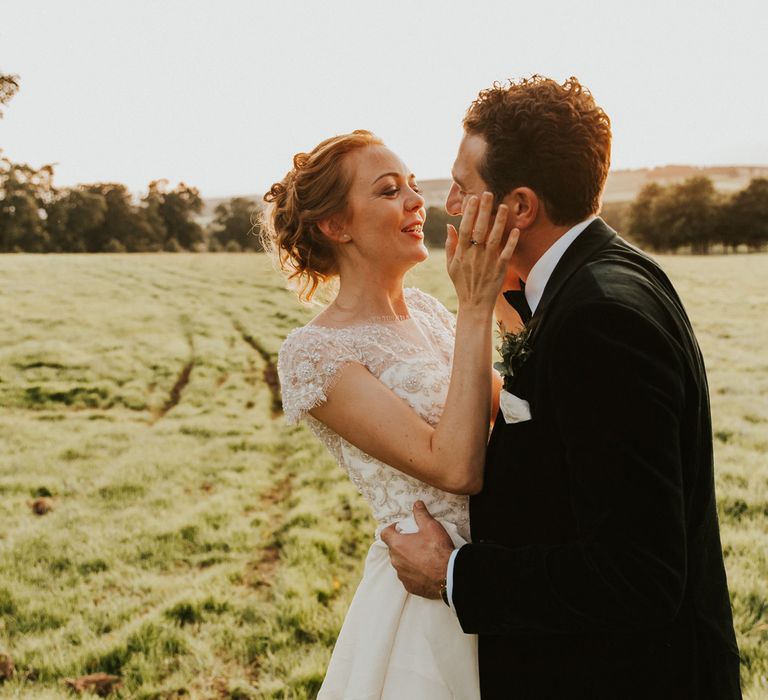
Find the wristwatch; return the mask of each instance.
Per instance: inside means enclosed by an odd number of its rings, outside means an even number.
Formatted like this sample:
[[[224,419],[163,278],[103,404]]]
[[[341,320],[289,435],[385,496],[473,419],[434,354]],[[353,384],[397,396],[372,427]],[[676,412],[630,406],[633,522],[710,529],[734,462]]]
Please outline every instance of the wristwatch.
[[[447,587],[447,579],[443,578],[440,582],[440,595],[443,601],[446,605],[450,607],[450,603],[448,598]]]

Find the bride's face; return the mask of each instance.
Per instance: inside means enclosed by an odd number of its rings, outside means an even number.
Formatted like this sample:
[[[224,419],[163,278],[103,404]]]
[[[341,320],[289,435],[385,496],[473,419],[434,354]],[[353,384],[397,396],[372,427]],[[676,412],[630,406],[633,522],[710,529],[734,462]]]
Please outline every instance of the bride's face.
[[[370,146],[351,152],[346,164],[354,175],[348,198],[346,214],[344,218],[344,232],[351,239],[349,243],[354,249],[354,253],[373,263],[377,267],[386,268],[394,272],[409,268],[428,257],[422,229],[426,214],[424,200],[416,183],[415,177],[392,151],[382,146]]]

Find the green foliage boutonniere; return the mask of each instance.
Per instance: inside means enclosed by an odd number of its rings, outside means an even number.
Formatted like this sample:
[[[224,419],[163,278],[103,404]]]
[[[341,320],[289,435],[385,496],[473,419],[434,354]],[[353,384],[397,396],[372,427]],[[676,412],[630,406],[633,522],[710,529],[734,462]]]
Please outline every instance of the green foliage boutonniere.
[[[494,367],[503,378],[503,388],[507,391],[511,391],[512,379],[525,362],[532,351],[529,342],[531,331],[531,325],[524,326],[520,332],[516,333],[504,332],[503,326],[499,323],[499,332],[501,339],[501,345],[497,348],[502,358],[502,362],[495,362]]]

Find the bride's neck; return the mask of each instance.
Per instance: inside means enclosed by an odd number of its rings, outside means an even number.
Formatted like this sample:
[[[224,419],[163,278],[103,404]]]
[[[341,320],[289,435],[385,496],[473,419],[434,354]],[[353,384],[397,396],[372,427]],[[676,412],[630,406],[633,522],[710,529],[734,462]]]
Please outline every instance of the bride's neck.
[[[333,302],[329,305],[328,310],[349,320],[364,320],[377,317],[403,317],[409,313],[403,295],[403,282],[404,274],[388,274],[380,270],[342,269],[339,276],[339,290]]]

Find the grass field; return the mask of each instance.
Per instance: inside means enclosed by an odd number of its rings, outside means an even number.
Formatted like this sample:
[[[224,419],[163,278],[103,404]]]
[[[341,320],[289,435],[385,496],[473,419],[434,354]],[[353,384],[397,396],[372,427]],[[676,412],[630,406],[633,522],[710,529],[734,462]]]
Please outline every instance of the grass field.
[[[273,365],[283,336],[315,313],[294,301],[262,255],[149,255],[0,256],[0,652],[14,660],[15,672],[0,655],[0,698],[71,698],[66,681],[99,671],[121,677],[113,698],[306,698],[316,694],[339,626],[355,586],[374,526],[367,509],[345,477],[305,427],[286,427],[280,417]],[[712,396],[722,532],[748,699],[768,697],[768,324],[768,255],[662,258],[688,307],[707,360]],[[410,280],[452,307],[454,299],[438,252]]]

